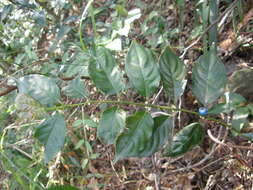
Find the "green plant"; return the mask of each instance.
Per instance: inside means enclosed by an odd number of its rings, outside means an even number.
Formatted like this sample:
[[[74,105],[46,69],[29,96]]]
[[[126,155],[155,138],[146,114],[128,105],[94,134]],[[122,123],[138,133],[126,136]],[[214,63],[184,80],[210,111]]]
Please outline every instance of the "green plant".
[[[139,19],[141,15],[139,8],[128,12],[126,11],[123,5],[107,5],[115,10],[116,20],[106,34],[100,34],[97,26],[96,19],[104,11],[95,8],[92,0],[90,0],[85,7],[79,21],[79,27],[73,29],[68,25],[66,20],[61,22],[53,31],[59,29],[50,47],[50,53],[56,51],[59,45],[66,35],[70,34],[72,30],[78,31],[79,39],[59,49],[65,52],[61,58],[62,63],[58,64],[52,60],[45,60],[45,64],[35,72],[25,73],[11,78],[10,83],[18,89],[18,93],[12,95],[15,99],[16,111],[21,119],[35,121],[39,119],[39,124],[35,122],[34,131],[34,137],[44,146],[44,162],[48,163],[55,158],[59,151],[63,149],[68,130],[67,125],[68,121],[64,116],[64,111],[72,108],[95,105],[103,105],[98,126],[93,120],[83,117],[79,120],[81,125],[89,124],[96,128],[98,137],[104,144],[115,146],[115,162],[127,157],[148,157],[161,150],[164,156],[173,157],[181,155],[185,153],[196,146],[200,145],[205,135],[205,121],[224,126],[235,136],[241,136],[253,142],[253,134],[244,130],[247,126],[247,118],[253,115],[253,104],[248,104],[242,96],[233,92],[229,88],[227,81],[227,72],[222,62],[217,55],[217,25],[216,21],[218,12],[216,1],[211,1],[209,6],[205,0],[197,5],[202,8],[199,13],[202,20],[203,52],[191,70],[179,57],[168,44],[167,38],[170,34],[164,33],[165,23],[164,18],[159,16],[157,12],[152,12],[141,26],[143,35],[148,39],[149,35],[157,37],[162,41],[142,44],[140,40],[129,39],[131,43],[124,42],[123,38],[131,34],[130,27],[134,20]],[[27,62],[28,66],[40,60],[32,50],[32,43],[27,43],[24,52],[19,53],[13,61],[18,69],[24,69],[23,62]],[[198,102],[199,112],[182,108],[180,102],[186,90],[186,86],[188,86]],[[9,129],[2,129],[0,154],[10,171],[15,170],[15,166],[5,153],[6,134]],[[29,4],[27,0],[18,5],[24,7],[29,11],[36,12],[35,22],[42,27],[45,23],[45,19],[43,12],[38,12],[35,8],[36,4]],[[194,115],[194,121],[183,127],[176,128],[176,124],[181,122],[178,116],[182,112]],[[184,1],[177,1],[180,11],[180,30],[184,25],[183,13],[185,8]],[[83,161],[83,168],[85,168],[92,156],[92,148],[86,152],[86,157]],[[165,93],[167,102],[163,104],[154,104],[161,93]],[[127,94],[130,92],[140,95],[140,102],[131,101]],[[84,28],[90,24],[93,31],[93,37],[87,38]],[[88,150],[90,145],[86,139],[78,141],[75,148],[79,148],[84,144]],[[15,175],[16,180],[26,188],[25,183],[21,177],[28,175],[24,173]],[[64,98],[83,100],[79,103],[64,103]],[[228,120],[222,120],[218,115],[223,114],[227,117],[233,112],[235,114]],[[100,93],[100,99],[93,99],[91,95],[95,89],[96,93]],[[3,11],[6,15],[10,13],[11,5],[6,5]],[[149,21],[155,24],[152,28],[148,28]],[[115,43],[121,43],[120,47],[112,48]],[[30,188],[36,189],[36,185],[41,189],[40,185],[33,184]],[[58,21],[59,17],[51,13],[52,17]],[[18,51],[20,47],[13,47],[11,51]],[[63,82],[65,78],[72,80],[64,84]],[[84,85],[83,79],[91,80]],[[162,49],[154,49],[162,44]],[[129,109],[122,109],[126,104]],[[124,50],[128,53],[120,55]],[[1,20],[7,19],[1,15]],[[49,189],[63,189],[57,187]],[[192,71],[191,77],[187,74]],[[27,181],[32,181],[28,176]],[[215,15],[209,15],[211,11]],[[0,117],[5,118],[6,114]],[[72,187],[62,187],[67,189]]]

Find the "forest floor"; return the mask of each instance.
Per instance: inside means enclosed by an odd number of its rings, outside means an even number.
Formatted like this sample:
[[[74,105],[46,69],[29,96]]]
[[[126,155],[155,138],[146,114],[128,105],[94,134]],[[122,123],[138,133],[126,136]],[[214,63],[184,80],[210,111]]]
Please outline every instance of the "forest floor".
[[[203,143],[182,156],[174,158],[162,157],[160,151],[148,158],[125,158],[113,164],[114,150],[113,146],[104,146],[96,137],[96,129],[90,129],[88,138],[93,147],[93,152],[100,155],[88,163],[87,171],[85,171],[89,177],[80,179],[75,177],[82,169],[78,166],[71,164],[61,164],[54,169],[55,178],[61,179],[63,174],[65,174],[69,180],[71,184],[78,186],[87,185],[90,189],[95,190],[103,189],[106,190],[213,190],[248,190],[253,189],[253,151],[244,149],[236,148],[232,145],[237,145],[252,146],[252,144],[244,139],[231,136],[226,128],[213,123],[209,124],[207,123],[205,128],[210,130],[212,136],[222,140],[218,143],[207,134],[204,139]],[[219,33],[219,55],[224,64],[227,69],[229,78],[236,71],[243,68],[253,68],[253,33],[247,32],[246,28],[253,27],[253,7],[247,7],[245,11],[243,19],[237,25],[240,30],[239,34],[235,34],[231,24],[232,20],[227,20]],[[186,47],[192,44],[195,40],[188,40],[193,29],[193,12],[195,8],[195,2],[187,2],[187,9],[185,9],[185,23],[179,38],[170,44],[177,44]],[[68,147],[66,152],[62,153],[63,159],[79,160],[83,155],[82,150],[71,149],[78,141],[82,137],[72,132],[70,126],[74,123],[70,121],[68,125],[70,131],[68,135],[73,144]],[[201,43],[200,41],[189,50],[184,58],[184,62],[187,63],[188,69],[192,65],[201,54]],[[176,26],[179,22],[176,10],[168,8],[161,13],[170,27]],[[197,104],[188,88],[188,92],[182,97],[182,107],[192,110],[197,110]],[[178,123],[175,130],[179,130],[181,126],[196,121],[196,117],[181,113],[181,123]],[[96,115],[98,107],[90,107],[83,111],[88,115]],[[252,91],[248,90],[243,92],[248,101],[253,103]],[[242,47],[237,38],[245,39],[252,46],[246,47]],[[8,178],[8,174],[4,172],[0,168],[0,181]],[[162,94],[157,100],[158,103],[167,101]],[[136,22],[133,33],[137,33],[141,30]],[[136,102],[143,101],[138,95],[131,99]],[[240,82],[246,83],[248,78],[242,78]],[[134,1],[129,1],[129,8],[134,5]],[[252,84],[246,84],[247,87],[252,88]],[[99,93],[92,96],[99,98]],[[253,121],[248,124],[253,128]],[[126,106],[124,109],[131,109]],[[226,142],[226,146],[224,146],[223,142]],[[105,187],[100,186],[105,183]]]
[[[105,147],[97,141],[93,141],[96,147],[93,151],[101,155],[89,163],[89,172],[101,174],[104,178],[92,178],[87,182],[92,189],[99,189],[99,184],[107,184],[104,189],[113,190],[177,190],[238,190],[248,190],[253,189],[253,154],[252,150],[246,150],[238,148],[234,148],[228,145],[246,145],[251,146],[251,144],[243,139],[233,137],[228,134],[228,130],[220,126],[213,124],[211,126],[207,124],[205,129],[210,129],[214,137],[218,137],[229,146],[215,143],[207,134],[202,145],[195,148],[186,154],[182,156],[174,158],[168,158],[162,157],[160,152],[149,158],[130,158],[119,161],[115,164],[111,161],[114,159],[114,149],[110,146]],[[226,22],[224,28],[219,33],[219,54],[228,71],[228,76],[230,76],[236,71],[243,68],[253,68],[253,62],[252,33],[244,32],[243,28],[252,27],[253,7],[247,7],[242,21],[238,23],[238,27],[242,29],[240,33],[235,36],[232,29],[231,20]],[[185,47],[193,42],[184,40],[190,38],[190,34],[193,29],[192,23],[193,17],[192,13],[195,7],[194,2],[189,2],[185,11],[185,24],[178,43],[182,43]],[[199,50],[200,46],[198,42],[187,54],[185,60],[190,68],[201,54]],[[197,110],[196,103],[190,92],[182,97],[182,106],[192,110]],[[172,26],[179,22],[175,11],[168,9],[168,11],[164,11],[163,15]],[[182,113],[180,126],[194,121],[197,119]],[[237,40],[239,36],[249,41],[252,46],[246,47],[242,47]],[[243,93],[249,102],[253,102],[252,91]],[[165,100],[162,95],[156,102],[164,102]],[[238,83],[245,83],[248,79],[244,78]],[[136,33],[138,33],[138,25],[135,26]],[[140,101],[138,96],[133,101]],[[251,84],[245,85],[250,88]],[[178,125],[176,130],[180,128]]]

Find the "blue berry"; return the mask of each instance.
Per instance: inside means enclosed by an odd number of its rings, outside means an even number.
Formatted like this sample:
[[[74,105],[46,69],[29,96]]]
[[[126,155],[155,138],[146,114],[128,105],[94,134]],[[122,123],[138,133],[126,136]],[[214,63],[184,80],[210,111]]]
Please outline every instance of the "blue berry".
[[[208,110],[208,109],[204,107],[200,107],[198,111],[201,116],[203,116],[207,114]]]

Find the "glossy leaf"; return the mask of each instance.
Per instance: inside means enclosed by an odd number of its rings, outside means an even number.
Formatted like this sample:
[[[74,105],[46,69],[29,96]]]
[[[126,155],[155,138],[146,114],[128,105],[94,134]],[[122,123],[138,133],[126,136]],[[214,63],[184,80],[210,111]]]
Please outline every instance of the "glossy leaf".
[[[214,114],[214,115],[226,112],[226,110],[227,112],[226,103],[218,103],[220,104],[215,104],[213,107],[208,110],[208,114]]]
[[[195,146],[201,143],[203,139],[204,135],[204,131],[200,123],[193,123],[185,127],[176,134],[173,138],[171,144],[169,144],[165,151],[164,155],[173,157],[178,156],[185,153],[190,149]]]
[[[54,157],[60,150],[63,147],[66,134],[66,124],[63,116],[58,113],[56,113],[47,119],[36,128],[35,137],[44,145],[45,151],[45,162],[47,163],[54,158]]]
[[[171,132],[173,124],[172,122],[173,122],[171,118],[167,116],[163,115],[154,118],[154,125],[151,139],[150,139],[148,144],[144,150],[139,154],[139,157],[149,156],[153,154],[159,150],[165,143],[165,142],[171,138]]]
[[[245,103],[246,103],[246,99],[242,96],[240,94],[229,92],[227,92],[223,95],[225,95],[225,100],[227,104],[230,104],[230,107],[235,108],[237,106],[239,106]]]
[[[115,162],[125,157],[137,157],[142,154],[142,153],[149,145],[149,143],[152,137],[153,128],[154,122],[150,114],[146,112],[142,111],[138,112],[132,116],[128,117],[126,120],[126,128],[124,132],[117,138],[116,143],[116,155]]]
[[[248,122],[247,118],[249,114],[249,111],[247,107],[239,107],[241,108],[237,108],[233,114],[233,118],[231,124],[232,124],[232,128],[236,129],[236,131],[240,132],[245,126]]]
[[[223,94],[227,79],[226,76],[226,71],[224,66],[215,53],[213,49],[199,58],[196,65],[194,66],[192,74],[193,86],[192,90],[194,94],[197,98],[199,102],[203,104],[206,107],[215,101]]]
[[[110,52],[110,51],[105,48],[100,48],[98,49],[97,54],[97,58],[92,60],[91,61],[88,68],[89,70],[89,74],[93,82],[95,83],[96,87],[100,89],[104,93],[109,95],[118,93],[124,89],[123,77],[118,65],[117,64],[115,59]]]
[[[157,62],[154,56],[150,50],[145,48],[137,43],[138,42],[133,41],[127,54],[125,66],[126,73],[131,83],[138,92],[143,96],[148,98],[149,97],[154,93],[159,85],[160,81],[160,75],[158,69]]]
[[[224,97],[225,102],[223,103],[216,104],[211,108],[209,109],[208,113],[211,114],[228,113],[234,110],[236,110],[237,107],[239,107],[245,103],[246,103],[246,99],[242,96],[236,93],[226,92],[224,95],[225,99]]]
[[[175,55],[169,47],[166,47],[161,56],[159,60],[160,71],[161,73],[163,85],[165,90],[169,97],[170,97],[174,100],[177,100],[181,96],[184,91],[186,84],[187,80],[184,80],[186,74],[186,70],[185,66],[181,60]]]
[[[68,96],[72,98],[83,98],[88,96],[88,93],[85,86],[83,81],[79,78],[76,78],[71,81],[70,82],[68,85],[63,88],[63,92],[64,92],[66,96]]]
[[[109,108],[104,111],[101,117],[98,129],[98,136],[103,143],[108,144],[114,144],[117,136],[121,133],[125,125],[126,115],[126,113],[122,110],[116,107],[111,107],[113,108]]]
[[[54,104],[59,102],[60,96],[60,91],[57,85],[54,80],[48,77],[41,75],[36,74],[32,74],[20,78],[16,80],[19,92],[19,93],[26,94],[30,96],[44,105],[48,105],[50,106]]]
[[[68,185],[58,185],[60,186],[56,186],[45,189],[47,190],[80,190],[78,188]]]

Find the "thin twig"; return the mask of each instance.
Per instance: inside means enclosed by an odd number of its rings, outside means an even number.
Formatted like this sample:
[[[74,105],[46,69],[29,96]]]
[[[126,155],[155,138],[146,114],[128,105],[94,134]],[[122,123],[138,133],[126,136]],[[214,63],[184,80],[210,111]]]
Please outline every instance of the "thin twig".
[[[5,90],[1,91],[0,93],[0,97],[3,96],[4,96],[13,91],[17,89],[17,86],[13,86],[5,85],[2,83],[0,85],[4,86]],[[76,77],[59,77],[61,80],[66,81],[72,80]],[[83,76],[82,75],[81,79],[89,80],[91,78]],[[5,80],[7,80],[6,78]]]
[[[160,190],[160,173],[161,175],[160,170],[157,169],[157,158],[155,153],[153,156],[152,154],[151,160],[152,158],[152,163],[155,169],[155,188],[156,190]]]
[[[226,146],[230,148],[236,148],[240,149],[253,150],[253,147],[249,146],[243,146],[237,145],[227,144],[223,142],[220,141],[220,140],[213,136],[210,130],[207,130],[207,133],[211,140],[212,140],[216,143],[221,145]]]
[[[154,103],[155,105],[156,101],[162,92],[163,88],[163,86],[162,86],[159,91],[154,98],[152,102],[153,105]]]
[[[13,73],[8,76],[7,78],[3,79],[0,83],[0,86],[4,85],[8,79],[8,77],[13,77],[13,76],[22,71],[28,68],[32,68],[31,67],[45,62],[49,60],[48,58],[44,58],[44,59],[37,60],[28,65],[23,67],[24,68],[19,69]]]
[[[121,183],[123,182],[120,177],[114,166],[112,161],[111,160],[110,158],[110,163],[113,170],[116,176]],[[110,157],[110,156],[109,155],[109,157]]]
[[[188,50],[198,43],[205,34],[216,24],[230,11],[236,6],[236,3],[240,0],[235,0],[217,19],[207,27],[199,37],[192,43],[187,47],[184,50],[181,56],[180,55],[180,59],[183,59]]]
[[[32,156],[28,154],[28,153],[22,150],[16,146],[14,145],[12,145],[12,148],[16,150],[31,160],[33,160]]]
[[[196,163],[192,165],[182,168],[181,168],[174,170],[168,172],[171,174],[185,171],[195,168],[196,168],[201,165],[205,162],[213,155],[216,150],[217,145],[215,144],[213,144],[212,148],[209,154],[204,157],[203,159]],[[219,129],[218,137],[220,138],[222,132],[222,128]]]
[[[17,86],[9,86],[7,87],[6,88],[6,89],[0,92],[0,97],[6,95],[11,92],[17,89]]]

